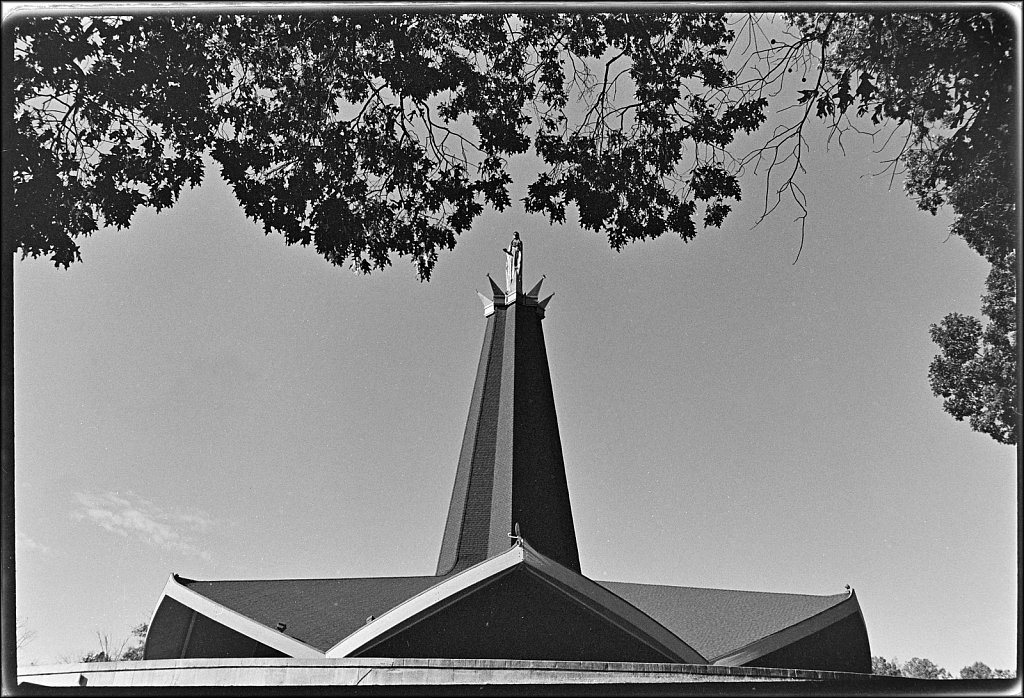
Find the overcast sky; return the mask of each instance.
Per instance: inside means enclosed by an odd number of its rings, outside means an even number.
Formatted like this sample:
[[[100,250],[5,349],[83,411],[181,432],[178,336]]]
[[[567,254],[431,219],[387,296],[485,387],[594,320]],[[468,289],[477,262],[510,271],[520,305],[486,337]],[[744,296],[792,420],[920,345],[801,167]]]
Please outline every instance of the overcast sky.
[[[848,142],[846,158],[816,143],[804,184],[811,210],[804,250],[794,266],[800,236],[793,209],[780,211],[756,227],[760,182],[745,179],[744,201],[720,230],[704,231],[689,245],[671,236],[612,252],[604,239],[570,222],[557,228],[515,206],[504,214],[487,213],[438,263],[431,283],[419,283],[408,260],[367,277],[330,265],[308,248],[288,247],[247,219],[214,169],[169,212],[141,212],[127,231],[103,230],[81,243],[83,262],[63,271],[44,260],[15,261],[17,616],[34,635],[21,660],[48,664],[98,649],[97,631],[118,640],[150,616],[171,572],[198,579],[427,575],[434,572],[485,324],[476,291],[504,275],[503,248],[517,229],[524,241],[524,285],[546,276],[544,292],[554,292],[544,327],[583,573],[593,579],[831,595],[851,584],[860,598],[874,655],[929,658],[953,672],[979,659],[994,667],[1014,667],[1017,648],[1016,452],[946,415],[928,387],[929,325],[954,311],[978,315],[987,265],[959,239],[947,239],[948,216],[922,213],[887,178],[862,176],[879,169],[877,154]]]

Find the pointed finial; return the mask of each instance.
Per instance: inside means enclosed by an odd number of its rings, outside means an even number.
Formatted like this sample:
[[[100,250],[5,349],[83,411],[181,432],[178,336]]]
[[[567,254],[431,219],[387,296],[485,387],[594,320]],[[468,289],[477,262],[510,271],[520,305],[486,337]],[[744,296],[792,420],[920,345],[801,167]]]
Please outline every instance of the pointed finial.
[[[477,290],[477,294],[482,303],[484,307],[484,316],[488,317],[494,313],[494,303],[493,299],[488,298],[482,294]]]
[[[543,282],[546,277],[544,274],[538,282],[526,295],[527,297],[536,298],[538,295]]]
[[[547,304],[548,304],[555,294],[551,294],[546,298],[538,303],[538,308],[539,306],[542,310],[546,308]]]
[[[504,299],[505,295],[504,291],[498,286],[490,276],[490,274],[487,274],[487,278],[493,291],[493,295],[495,300]]]

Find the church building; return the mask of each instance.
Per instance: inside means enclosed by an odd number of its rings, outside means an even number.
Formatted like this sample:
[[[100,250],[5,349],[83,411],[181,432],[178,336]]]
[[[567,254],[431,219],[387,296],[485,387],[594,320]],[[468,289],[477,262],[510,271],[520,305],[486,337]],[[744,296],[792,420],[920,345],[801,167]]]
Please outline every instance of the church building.
[[[593,580],[581,569],[542,324],[551,297],[540,299],[542,280],[525,293],[522,284],[522,245],[517,233],[508,251],[505,289],[491,280],[492,295],[484,298],[484,337],[436,570],[433,576],[301,579],[197,580],[172,573],[158,601],[145,646],[146,660],[216,658],[414,658],[430,660],[540,660],[649,663],[871,673],[870,650],[864,619],[853,589],[820,596]]]

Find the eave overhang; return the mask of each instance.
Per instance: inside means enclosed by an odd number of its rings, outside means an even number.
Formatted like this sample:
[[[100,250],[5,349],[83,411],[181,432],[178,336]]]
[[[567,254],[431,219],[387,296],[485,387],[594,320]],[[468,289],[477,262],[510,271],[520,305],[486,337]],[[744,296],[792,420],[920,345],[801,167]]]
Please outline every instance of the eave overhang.
[[[711,663],[720,666],[742,666],[812,635],[838,622],[851,615],[860,613],[860,605],[852,588],[846,598],[833,606],[804,620],[712,659]]]
[[[168,580],[157,604],[157,611],[166,598],[172,599],[195,611],[225,626],[289,656],[299,658],[321,658],[325,656],[323,652],[303,642],[265,625],[191,590],[179,581],[176,575],[172,574]]]

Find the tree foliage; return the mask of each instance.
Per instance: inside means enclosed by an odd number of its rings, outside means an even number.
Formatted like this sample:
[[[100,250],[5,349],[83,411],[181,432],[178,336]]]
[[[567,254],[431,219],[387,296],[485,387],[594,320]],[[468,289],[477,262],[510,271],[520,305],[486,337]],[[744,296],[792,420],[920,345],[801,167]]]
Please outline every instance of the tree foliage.
[[[800,206],[801,235],[808,207],[801,185],[809,124],[822,121],[838,145],[855,132],[889,144],[887,164],[923,210],[953,209],[952,232],[992,264],[982,309],[989,322],[951,313],[931,330],[940,352],[929,369],[930,386],[952,416],[1003,443],[1016,444],[1016,143],[1014,26],[1007,12],[969,9],[955,12],[807,13],[786,15],[787,25],[753,14],[687,13],[526,13],[522,14],[366,13],[25,17],[15,21],[12,221],[16,248],[64,267],[81,258],[77,240],[104,225],[126,227],[139,207],[167,208],[202,178],[204,158],[214,159],[248,216],[289,244],[312,245],[329,262],[367,273],[407,257],[426,281],[442,250],[450,250],[487,207],[502,211],[511,205],[513,158],[532,152],[537,167],[524,182],[524,208],[559,224],[574,210],[582,227],[605,236],[612,249],[670,233],[691,241],[699,227],[721,227],[741,194],[741,177],[751,172],[768,180],[764,217],[788,199]],[[770,106],[788,117],[751,149],[737,152],[737,137],[763,126]]]
[[[929,679],[951,679],[952,677],[946,669],[938,666],[929,659],[915,657],[902,665],[901,670],[901,675],[908,678]]]
[[[887,659],[880,656],[872,656],[872,673],[876,675],[925,679],[950,679],[955,678],[945,669],[938,666],[930,660],[916,657],[901,664],[897,658]],[[1016,672],[1012,670],[992,669],[983,662],[978,661],[971,665],[962,668],[959,673],[959,679],[1006,679],[1015,678]]]
[[[888,660],[880,656],[872,656],[871,660],[872,674],[886,676],[902,676],[901,668],[896,658]]]
[[[1010,253],[1007,264],[993,265],[987,278],[987,292],[982,298],[982,311],[990,320],[986,325],[974,317],[952,312],[931,329],[932,340],[941,347],[941,353],[933,358],[929,369],[929,376],[933,392],[944,399],[944,409],[958,420],[968,419],[973,430],[988,434],[1001,443],[1013,444],[1017,442],[1018,411],[1016,393],[1016,276],[1013,262],[1015,255]]]
[[[971,665],[963,667],[960,671],[960,679],[1011,679],[1016,677],[1016,672],[1012,670],[998,669],[993,669],[984,663],[979,661]]]
[[[790,16],[800,36],[793,44],[807,52],[812,44],[820,48],[816,84],[800,98],[830,123],[834,136],[861,128],[850,116],[868,119],[875,125],[892,125],[888,139],[901,139],[898,152],[888,160],[894,176],[899,170],[905,173],[905,188],[922,209],[934,214],[945,204],[954,212],[950,233],[961,238],[992,265],[981,306],[988,323],[954,312],[930,330],[941,352],[930,365],[929,377],[933,393],[944,400],[944,409],[957,420],[968,419],[972,428],[1002,443],[1017,444],[1019,415],[1016,398],[1016,236],[1018,232],[1016,137],[1019,115],[1015,114],[1016,49],[1012,17],[1004,12],[971,11],[943,13],[807,14]]]
[[[953,313],[931,329],[932,337],[941,350],[930,365],[929,376],[934,394],[944,399],[944,409],[957,420],[968,419],[972,427],[1002,443],[1017,444],[1019,415],[1016,398],[1016,273],[1017,193],[1015,129],[1020,128],[1014,110],[1015,63],[1014,32],[1010,16],[1000,11],[878,16],[841,39],[840,62],[860,65],[876,74],[876,102],[887,115],[910,125],[902,157],[907,166],[906,188],[922,209],[935,213],[939,206],[949,204],[955,216],[949,232],[961,238],[992,265],[982,302],[982,312],[989,320],[982,330],[980,320]],[[973,337],[968,324],[980,330]]]
[[[993,673],[991,667],[979,661],[971,665],[963,667],[960,671],[960,679],[986,679],[993,678]]]
[[[193,186],[201,182],[204,151],[211,146],[218,120],[213,104],[215,93],[229,79],[226,64],[205,38],[208,31],[187,18],[168,16],[159,18],[127,17],[28,17],[18,21],[11,74],[15,106],[13,135],[10,148],[14,172],[14,191],[10,203],[16,245],[25,255],[49,257],[59,267],[81,259],[77,238],[95,232],[101,224],[125,228],[141,205],[159,210],[174,204],[185,184]]]
[[[340,14],[274,16],[34,18],[18,24],[15,46],[17,244],[26,255],[46,255],[63,267],[79,257],[75,238],[95,231],[101,222],[124,227],[139,206],[167,207],[177,199],[182,184],[199,182],[203,154],[212,154],[245,210],[267,232],[281,233],[287,243],[313,244],[327,260],[366,272],[389,265],[393,255],[412,258],[422,279],[428,279],[439,250],[450,249],[488,204],[499,211],[510,205],[509,159],[533,148],[543,167],[528,185],[525,207],[561,223],[569,205],[577,206],[582,227],[605,234],[613,247],[671,232],[692,240],[698,225],[720,226],[740,193],[738,178],[728,169],[725,149],[738,131],[750,132],[763,122],[766,100],[739,92],[725,60],[733,34],[722,14]]]
[[[137,661],[143,659],[145,641],[148,630],[148,624],[143,623],[134,627],[131,631],[130,637],[126,638],[115,648],[108,635],[97,633],[98,642],[100,646],[98,650],[83,655],[78,661],[87,663],[98,662]]]

